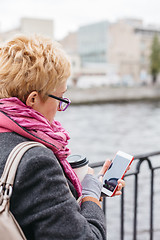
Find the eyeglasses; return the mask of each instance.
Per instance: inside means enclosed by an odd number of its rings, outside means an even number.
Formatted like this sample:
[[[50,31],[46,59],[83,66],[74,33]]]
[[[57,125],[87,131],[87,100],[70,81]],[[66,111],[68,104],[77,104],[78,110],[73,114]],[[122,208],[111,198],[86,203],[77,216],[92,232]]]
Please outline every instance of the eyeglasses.
[[[59,107],[60,111],[65,111],[67,109],[71,102],[70,99],[66,98],[62,98],[49,94],[48,95],[48,96],[55,99],[61,101],[59,103]]]

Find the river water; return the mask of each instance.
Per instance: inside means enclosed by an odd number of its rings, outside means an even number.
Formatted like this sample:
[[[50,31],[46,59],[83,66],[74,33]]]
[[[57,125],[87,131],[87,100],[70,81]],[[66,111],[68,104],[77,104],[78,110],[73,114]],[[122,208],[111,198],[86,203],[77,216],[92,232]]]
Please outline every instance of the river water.
[[[82,106],[70,106],[66,112],[59,112],[55,118],[60,121],[65,129],[70,133],[70,141],[69,146],[73,154],[83,154],[89,159],[90,163],[99,161],[103,161],[107,158],[112,158],[117,151],[121,150],[130,154],[134,155],[156,151],[160,151],[160,102],[138,102],[134,103],[110,104],[80,105]],[[142,174],[138,183],[140,191],[138,201],[138,240],[145,240],[149,239],[148,231],[149,227],[149,205],[150,173],[147,165],[144,163],[141,170]],[[107,199],[107,219],[108,239],[111,240],[120,239],[120,197],[115,197],[113,198]],[[125,240],[133,239],[132,235],[133,231],[133,208],[134,198],[133,194],[134,190],[133,177],[127,177],[126,179],[125,196],[127,196],[125,200]],[[159,240],[160,238],[160,217],[158,212],[160,211],[160,193],[159,186],[160,181],[159,177],[160,171],[155,174],[156,181],[155,182],[154,211],[155,215],[154,220],[154,239]],[[153,162],[156,164],[160,163],[160,157]]]

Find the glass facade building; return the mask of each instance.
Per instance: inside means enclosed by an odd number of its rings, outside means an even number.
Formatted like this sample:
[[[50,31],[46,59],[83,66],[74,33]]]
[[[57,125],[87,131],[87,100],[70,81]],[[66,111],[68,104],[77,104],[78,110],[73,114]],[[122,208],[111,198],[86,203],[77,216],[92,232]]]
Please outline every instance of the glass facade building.
[[[104,22],[99,22],[94,24],[86,25],[79,28],[78,33],[78,52],[81,58],[82,65],[84,65],[87,63],[106,63],[107,61],[107,50],[108,36],[109,22],[107,21],[102,21]]]

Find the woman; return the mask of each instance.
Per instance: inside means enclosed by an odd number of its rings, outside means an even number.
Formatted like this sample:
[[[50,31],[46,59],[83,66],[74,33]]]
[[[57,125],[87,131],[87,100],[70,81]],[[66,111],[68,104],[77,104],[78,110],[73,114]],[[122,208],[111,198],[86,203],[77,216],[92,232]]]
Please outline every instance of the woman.
[[[35,147],[27,151],[20,162],[17,172],[11,198],[11,203],[10,207],[11,211],[20,225],[27,239],[31,240],[52,239],[66,239],[70,240],[75,239],[106,239],[104,215],[99,201],[102,187],[102,176],[99,181],[93,174],[93,170],[91,168],[81,184],[78,178],[73,171],[66,159],[70,152],[67,146],[69,138],[68,134],[62,127],[60,123],[54,120],[56,112],[65,110],[70,104],[69,99],[63,98],[63,94],[67,91],[67,79],[70,74],[70,64],[65,54],[58,44],[41,37],[33,37],[19,36],[3,45],[0,49],[0,157],[0,174],[2,174],[6,159],[13,148],[21,142],[33,140],[44,144],[47,148],[39,147]],[[99,175],[103,175],[110,165],[110,161],[106,161]],[[121,194],[120,190],[124,185],[124,181],[120,181],[116,195]]]

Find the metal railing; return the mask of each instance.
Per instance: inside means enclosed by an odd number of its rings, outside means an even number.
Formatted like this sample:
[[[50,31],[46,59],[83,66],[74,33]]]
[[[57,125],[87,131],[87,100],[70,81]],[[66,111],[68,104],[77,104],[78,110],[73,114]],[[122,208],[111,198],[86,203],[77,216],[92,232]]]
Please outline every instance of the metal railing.
[[[138,184],[138,180],[140,173],[140,168],[142,163],[145,162],[147,163],[149,168],[150,174],[150,187],[148,195],[149,201],[149,205],[150,205],[148,210],[149,212],[149,226],[147,239],[153,240],[154,230],[153,222],[154,216],[154,210],[153,212],[154,206],[154,179],[155,171],[160,168],[160,163],[159,166],[153,166],[153,159],[150,158],[160,155],[160,152],[153,152],[151,153],[134,156],[134,165],[135,163],[134,171],[130,173],[131,169],[125,176],[125,179],[131,176],[133,176],[134,180],[134,190],[133,194],[134,200],[133,199],[134,204],[133,209],[134,209],[133,216],[133,226],[132,224],[133,230],[132,240],[137,240],[137,224],[138,204],[138,189],[139,191]],[[120,238],[122,240],[124,240],[125,236],[124,226],[125,224],[125,216],[124,218],[125,206],[124,202],[125,194],[125,187],[122,191],[122,193],[120,201]],[[93,168],[97,168],[102,166],[104,162],[98,162],[100,163],[94,163],[89,165]],[[103,209],[105,214],[106,214],[107,202],[107,198],[104,198],[103,203]],[[160,209],[157,209],[157,211],[160,211]],[[160,197],[159,200],[160,202]]]

